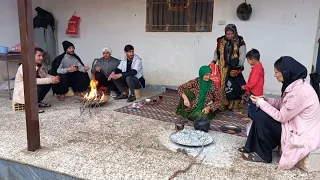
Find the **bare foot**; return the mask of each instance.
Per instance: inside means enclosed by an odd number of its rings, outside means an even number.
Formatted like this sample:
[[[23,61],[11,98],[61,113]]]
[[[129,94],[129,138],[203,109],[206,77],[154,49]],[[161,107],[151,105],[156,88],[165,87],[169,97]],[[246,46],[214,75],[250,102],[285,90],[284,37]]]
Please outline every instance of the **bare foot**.
[[[60,101],[64,101],[65,99],[65,95],[60,95],[59,98]]]
[[[81,92],[78,92],[77,95],[78,96],[82,98],[85,96],[85,93]]]

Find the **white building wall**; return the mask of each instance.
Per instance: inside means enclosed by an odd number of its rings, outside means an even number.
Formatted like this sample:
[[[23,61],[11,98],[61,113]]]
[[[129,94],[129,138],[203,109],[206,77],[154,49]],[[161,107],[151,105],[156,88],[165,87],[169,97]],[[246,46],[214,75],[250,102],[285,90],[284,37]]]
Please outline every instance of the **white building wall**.
[[[17,0],[1,0],[0,3],[0,45],[3,46],[9,47],[9,48],[19,43],[20,43],[19,25],[18,18],[18,9]],[[5,62],[0,61],[0,81],[7,79]],[[9,63],[10,73],[10,78],[14,77],[16,73],[18,65],[18,63]],[[45,1],[39,0],[33,0],[32,2],[34,8],[38,6],[42,6],[42,3]],[[34,15],[36,15],[36,11],[34,11]]]
[[[217,37],[224,35],[224,26],[219,26],[217,22],[224,20],[228,23],[233,23],[237,25],[239,34],[243,36],[248,49],[256,48],[260,51],[266,74],[265,90],[269,93],[279,93],[281,85],[273,77],[273,62],[283,55],[288,55],[292,56],[301,62],[310,70],[313,62],[319,14],[320,0],[262,0],[246,1],[253,6],[253,12],[250,21],[244,22],[239,20],[236,16],[236,8],[244,0],[215,0],[213,33],[157,33],[145,32],[146,6],[146,0],[123,0],[119,1],[107,0],[53,0],[42,0],[44,8],[51,10],[58,20],[58,37],[60,52],[62,52],[61,41],[68,40],[75,44],[77,53],[86,64],[90,65],[94,57],[100,57],[102,47],[110,45],[113,49],[113,56],[120,58],[124,57],[123,48],[126,44],[133,44],[137,54],[143,58],[144,72],[148,84],[178,85],[197,76],[198,69],[201,65],[208,64],[212,59]],[[80,26],[80,37],[75,38],[65,35],[68,20],[75,13],[82,18]],[[246,63],[245,74],[247,78],[251,68]]]

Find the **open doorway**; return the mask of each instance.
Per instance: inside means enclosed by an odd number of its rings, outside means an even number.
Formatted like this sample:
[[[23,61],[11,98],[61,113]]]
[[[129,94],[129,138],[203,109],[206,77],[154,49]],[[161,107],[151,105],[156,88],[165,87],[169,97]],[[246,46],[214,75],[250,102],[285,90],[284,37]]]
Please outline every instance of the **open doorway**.
[[[315,70],[313,67],[313,71],[319,73],[320,73],[320,10],[319,12],[319,16],[318,20],[317,33],[315,47],[314,60],[314,64]]]

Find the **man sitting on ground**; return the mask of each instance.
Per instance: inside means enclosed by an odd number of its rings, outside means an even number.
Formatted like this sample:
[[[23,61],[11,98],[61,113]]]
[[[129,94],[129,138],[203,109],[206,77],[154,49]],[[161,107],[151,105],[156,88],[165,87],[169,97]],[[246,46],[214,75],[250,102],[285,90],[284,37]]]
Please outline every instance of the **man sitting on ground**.
[[[132,102],[136,100],[135,93],[134,89],[139,89],[143,87],[145,87],[145,80],[143,76],[143,72],[142,61],[140,57],[134,54],[134,47],[131,45],[126,45],[124,49],[126,56],[120,63],[118,67],[115,71],[111,73],[108,79],[108,81],[112,79],[115,84],[121,92],[122,94],[118,96],[115,98],[116,100],[121,99],[127,99],[127,102]],[[130,95],[127,94],[128,88],[130,89]]]
[[[54,75],[58,74],[60,78],[60,83],[53,87],[53,92],[58,95],[60,95],[60,96],[59,100],[63,101],[65,98],[65,94],[69,91],[69,87],[71,87],[72,88],[74,92],[78,93],[78,95],[82,96],[83,94],[88,88],[90,81],[90,80],[89,76],[87,72],[90,68],[89,66],[85,66],[81,60],[74,52],[75,48],[74,46],[71,42],[65,41],[62,44],[65,52],[56,58],[53,62],[51,72]]]
[[[57,76],[52,76],[48,74],[46,69],[45,68],[42,64],[43,60],[43,55],[44,51],[40,48],[35,48],[35,58],[36,68],[35,66],[36,74],[37,91],[38,97],[38,107],[40,108],[49,107],[52,105],[43,103],[42,101],[50,90],[52,85],[50,84],[54,84],[59,83],[59,77]],[[25,104],[24,93],[23,73],[22,64],[21,64],[18,69],[16,74],[15,81],[13,96],[13,103],[21,104]]]
[[[115,58],[111,56],[112,50],[110,47],[106,47],[102,49],[103,55],[103,57],[97,60],[92,69],[91,68],[92,75],[92,79],[96,79],[98,82],[98,86],[99,88],[104,87],[106,87],[107,94],[110,94],[111,91],[114,91],[117,95],[118,96],[121,94],[117,87],[114,85],[113,81],[109,81],[108,78],[113,71],[117,68],[120,63],[120,60]]]

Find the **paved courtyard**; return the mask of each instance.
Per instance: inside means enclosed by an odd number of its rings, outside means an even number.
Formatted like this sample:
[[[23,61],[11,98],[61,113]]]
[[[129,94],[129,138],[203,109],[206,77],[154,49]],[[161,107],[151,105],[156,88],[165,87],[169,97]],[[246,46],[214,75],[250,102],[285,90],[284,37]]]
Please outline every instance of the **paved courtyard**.
[[[39,151],[33,152],[26,151],[27,144],[26,139],[26,126],[24,113],[12,111],[11,103],[6,96],[1,94],[0,99],[0,110],[1,114],[0,123],[0,158],[6,159],[47,169],[66,174],[83,179],[148,179],[153,180],[168,179],[175,171],[187,167],[192,157],[173,151],[179,147],[171,144],[168,137],[174,130],[174,124],[115,112],[113,110],[121,107],[127,104],[125,100],[121,101],[110,100],[105,106],[91,110],[91,117],[87,110],[80,116],[80,104],[75,97],[67,98],[65,102],[60,102],[50,94],[46,101],[51,103],[52,107],[43,114],[39,114],[41,135],[41,143],[42,147]],[[288,171],[277,170],[278,157],[270,164],[250,163],[242,160],[241,155],[236,149],[244,144],[245,138],[214,132],[210,132],[214,140],[214,144],[206,148],[199,160],[204,159],[202,163],[194,165],[187,173],[179,175],[176,179],[190,180],[199,179],[225,179],[240,180],[249,179],[258,180],[262,179],[271,180],[307,180],[320,179],[320,173],[306,173],[298,168]],[[143,92],[143,98],[155,94],[150,92]]]

